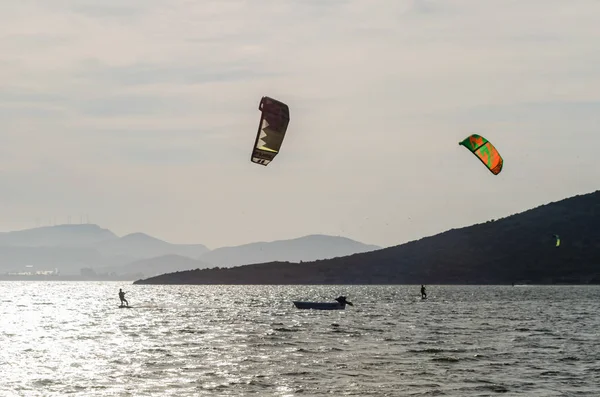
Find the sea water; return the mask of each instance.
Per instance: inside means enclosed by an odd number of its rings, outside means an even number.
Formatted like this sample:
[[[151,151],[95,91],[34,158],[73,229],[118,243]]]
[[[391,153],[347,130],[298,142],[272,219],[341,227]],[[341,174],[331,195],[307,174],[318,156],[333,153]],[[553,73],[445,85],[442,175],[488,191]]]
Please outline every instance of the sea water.
[[[420,286],[149,286],[109,282],[31,282],[0,282],[0,396],[294,396],[487,396],[501,394],[508,396],[600,396],[600,286],[427,286],[428,300],[420,299]],[[291,300],[331,301],[341,294],[355,304],[342,311],[297,310]],[[118,289],[123,287],[131,308],[119,309]]]

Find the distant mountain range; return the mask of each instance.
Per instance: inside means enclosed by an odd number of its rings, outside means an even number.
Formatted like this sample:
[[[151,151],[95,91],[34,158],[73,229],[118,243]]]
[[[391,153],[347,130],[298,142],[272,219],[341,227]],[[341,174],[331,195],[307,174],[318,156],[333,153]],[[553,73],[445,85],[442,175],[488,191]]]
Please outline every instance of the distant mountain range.
[[[382,248],[375,245],[368,245],[347,238],[322,235],[311,235],[294,239],[269,242],[258,242],[237,246],[220,248],[207,252],[200,257],[202,261],[226,267],[281,260],[293,262],[307,261],[345,256],[356,253],[376,250]]]
[[[25,230],[0,233],[0,274],[48,271],[57,270],[60,275],[67,276],[79,275],[86,279],[104,279],[108,276],[113,278],[129,280],[182,270],[207,268],[216,266],[227,267],[259,262],[279,260],[295,262],[330,258],[378,249],[378,246],[365,244],[342,237],[319,235],[311,235],[294,239],[269,242],[261,242],[212,250],[201,244],[173,244],[142,233],[134,233],[120,237],[109,230],[93,224],[47,226]]]
[[[517,214],[464,228],[450,230],[440,234],[393,247],[326,260],[320,260],[298,264],[278,261],[242,266],[229,269],[204,269],[176,272],[136,281],[135,284],[509,284],[514,283],[537,284],[600,284],[600,191],[548,204]],[[555,235],[560,236],[560,246],[556,245]]]
[[[109,239],[97,242],[93,245],[99,252],[106,256],[120,256],[134,259],[153,258],[168,255],[174,255],[185,256],[191,258],[198,258],[210,251],[207,247],[201,244],[172,244],[143,233],[134,233],[122,237]]]

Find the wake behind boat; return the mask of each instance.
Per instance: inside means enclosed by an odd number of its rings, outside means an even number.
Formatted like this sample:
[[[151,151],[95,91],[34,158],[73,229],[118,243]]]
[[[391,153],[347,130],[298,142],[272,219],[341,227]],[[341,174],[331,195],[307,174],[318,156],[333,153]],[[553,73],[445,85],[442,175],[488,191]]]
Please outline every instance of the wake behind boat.
[[[301,309],[326,310],[344,310],[346,305],[354,306],[351,302],[347,301],[345,296],[341,296],[336,298],[336,302],[316,302],[296,301],[292,301],[296,308]]]

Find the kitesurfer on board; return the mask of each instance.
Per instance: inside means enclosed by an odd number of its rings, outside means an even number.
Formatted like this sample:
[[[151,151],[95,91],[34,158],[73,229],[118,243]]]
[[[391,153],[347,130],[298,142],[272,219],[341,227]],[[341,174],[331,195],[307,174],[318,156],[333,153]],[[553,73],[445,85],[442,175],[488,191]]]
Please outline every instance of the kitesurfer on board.
[[[122,291],[122,289],[119,289],[119,297],[121,302],[121,306],[123,306],[123,302],[125,302],[126,305],[129,306],[128,303],[128,302],[125,298],[125,292]]]
[[[421,291],[422,299],[426,299],[427,297],[427,296],[424,285],[421,285]]]

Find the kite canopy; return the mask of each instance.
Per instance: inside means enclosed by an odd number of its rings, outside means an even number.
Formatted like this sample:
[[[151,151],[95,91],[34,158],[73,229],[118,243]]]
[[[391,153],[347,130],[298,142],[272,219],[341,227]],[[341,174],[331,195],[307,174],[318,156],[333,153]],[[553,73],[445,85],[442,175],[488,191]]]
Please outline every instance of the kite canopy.
[[[556,247],[559,247],[560,245],[560,238],[559,236],[555,234],[556,235],[552,235],[555,237],[556,241]]]
[[[503,160],[496,148],[485,138],[477,134],[473,134],[458,143],[465,147],[481,160],[481,161],[494,175],[498,175],[501,171],[503,166]]]
[[[256,137],[252,153],[251,160],[254,163],[266,166],[270,163],[279,152],[281,146],[287,129],[290,117],[289,114],[289,109],[286,104],[269,97],[263,96],[259,105],[259,108],[262,112]]]

